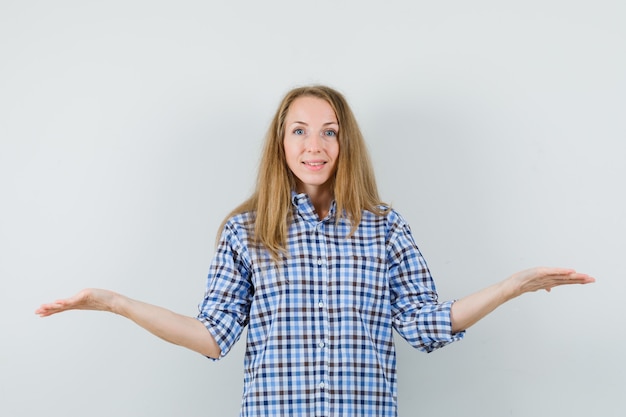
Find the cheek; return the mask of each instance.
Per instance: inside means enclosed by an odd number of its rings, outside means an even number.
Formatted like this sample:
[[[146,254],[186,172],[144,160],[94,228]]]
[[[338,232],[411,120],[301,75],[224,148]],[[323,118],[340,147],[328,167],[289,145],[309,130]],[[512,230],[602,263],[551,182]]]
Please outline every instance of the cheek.
[[[285,152],[285,154],[295,154],[297,151],[297,141],[296,141],[291,138],[285,138],[283,141],[283,148]]]
[[[284,152],[286,161],[288,166],[292,167],[296,165],[297,163],[299,152],[293,146],[285,145],[284,148]]]
[[[339,143],[337,142],[335,142],[332,147],[331,146],[330,152],[332,152],[332,155],[336,160],[339,156],[340,151],[339,147]]]

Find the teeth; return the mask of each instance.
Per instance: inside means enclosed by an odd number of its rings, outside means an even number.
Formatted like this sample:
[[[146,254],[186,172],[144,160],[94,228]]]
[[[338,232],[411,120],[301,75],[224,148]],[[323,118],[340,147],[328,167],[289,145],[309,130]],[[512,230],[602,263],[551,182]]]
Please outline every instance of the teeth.
[[[307,165],[316,166],[320,166],[324,164],[323,162],[306,162]]]

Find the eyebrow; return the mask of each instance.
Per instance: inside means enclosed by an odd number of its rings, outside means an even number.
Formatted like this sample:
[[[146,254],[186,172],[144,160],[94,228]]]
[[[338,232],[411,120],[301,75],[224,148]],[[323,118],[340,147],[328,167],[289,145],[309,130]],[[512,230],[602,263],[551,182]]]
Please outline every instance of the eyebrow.
[[[296,124],[300,124],[308,126],[308,123],[301,121],[295,121],[289,124],[291,125]],[[322,126],[335,125],[339,126],[338,122],[327,122],[322,125]]]

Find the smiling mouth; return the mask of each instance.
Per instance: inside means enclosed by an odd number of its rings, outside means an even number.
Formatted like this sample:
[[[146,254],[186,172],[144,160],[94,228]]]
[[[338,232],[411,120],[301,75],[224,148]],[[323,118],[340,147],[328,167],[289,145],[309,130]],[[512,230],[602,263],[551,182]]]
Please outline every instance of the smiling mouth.
[[[322,166],[327,163],[325,162],[304,162],[302,163],[308,166],[317,167]]]

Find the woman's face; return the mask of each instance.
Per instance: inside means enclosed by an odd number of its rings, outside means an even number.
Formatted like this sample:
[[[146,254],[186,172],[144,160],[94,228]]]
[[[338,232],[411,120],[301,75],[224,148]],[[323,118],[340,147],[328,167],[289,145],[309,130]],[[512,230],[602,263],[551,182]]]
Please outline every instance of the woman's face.
[[[329,103],[319,97],[303,96],[296,99],[291,103],[286,116],[284,137],[283,141],[287,165],[294,175],[296,179],[297,192],[306,193],[312,197],[330,191],[330,180],[334,174],[339,153],[339,144],[338,140],[339,126],[336,115]]]

